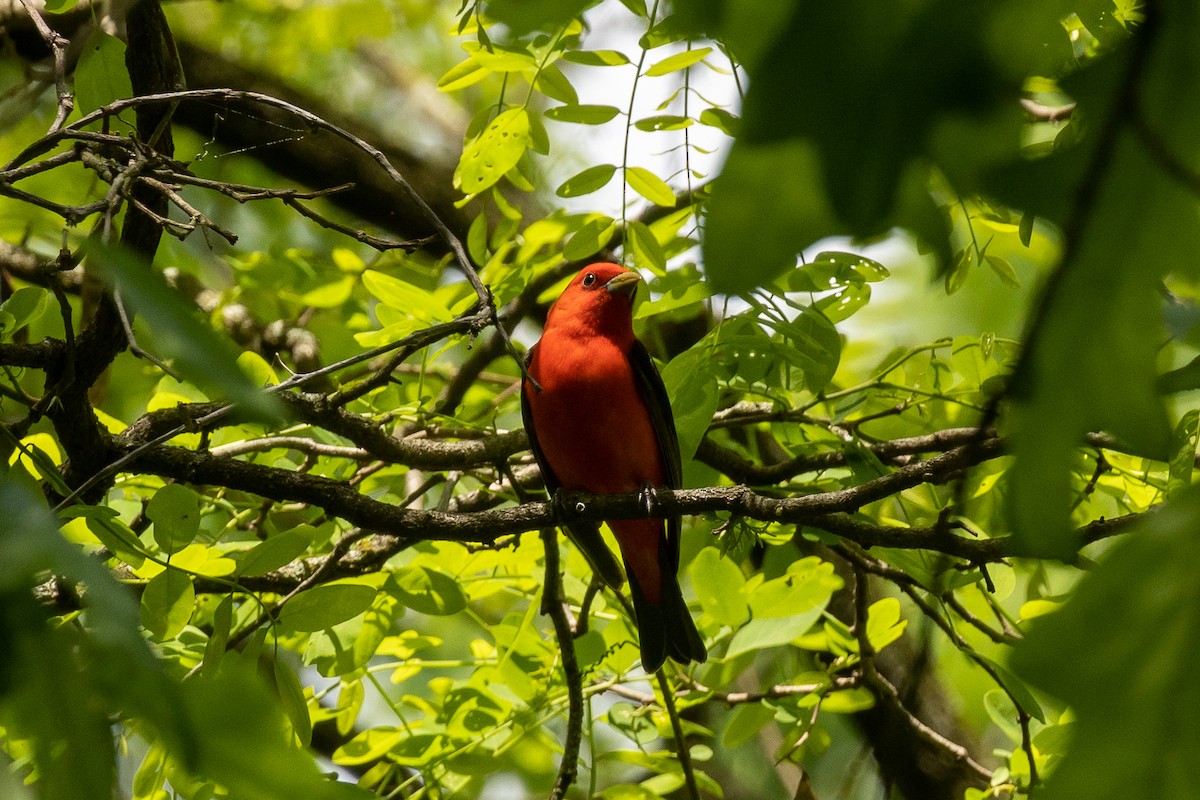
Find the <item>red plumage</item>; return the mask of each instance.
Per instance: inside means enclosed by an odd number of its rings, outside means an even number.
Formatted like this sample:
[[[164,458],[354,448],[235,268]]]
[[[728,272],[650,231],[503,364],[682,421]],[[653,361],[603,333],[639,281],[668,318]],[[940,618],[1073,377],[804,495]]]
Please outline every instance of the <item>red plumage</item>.
[[[561,488],[604,494],[638,491],[647,486],[681,487],[681,466],[676,432],[667,394],[656,368],[632,329],[632,300],[640,277],[617,264],[600,263],[588,266],[577,274],[550,310],[542,338],[529,354],[528,370],[540,389],[527,380],[522,383],[522,412],[531,445],[551,494]],[[668,655],[680,663],[705,660],[707,653],[680,593],[678,581],[680,519],[609,520],[630,579],[641,644],[643,668],[655,671]],[[593,523],[575,522],[567,530],[599,575],[615,589],[623,583],[621,570]]]

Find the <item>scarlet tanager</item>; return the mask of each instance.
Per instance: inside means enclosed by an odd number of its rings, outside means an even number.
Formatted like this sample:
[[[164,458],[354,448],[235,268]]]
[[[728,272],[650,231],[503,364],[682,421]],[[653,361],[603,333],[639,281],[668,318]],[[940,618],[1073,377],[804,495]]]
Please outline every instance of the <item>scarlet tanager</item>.
[[[552,498],[559,488],[602,494],[648,491],[657,486],[682,487],[681,461],[676,431],[665,387],[646,349],[632,332],[633,297],[641,278],[635,273],[613,263],[596,263],[579,271],[550,310],[541,340],[529,351],[528,372],[538,386],[525,379],[522,384],[522,413],[531,446]],[[682,597],[676,574],[679,566],[681,519],[677,515],[666,520],[656,518],[607,521],[618,543],[629,579],[639,634],[643,669],[653,673],[669,656],[681,664],[705,661],[707,652]],[[622,570],[592,521],[572,521],[567,530],[599,576],[617,589],[625,582]]]

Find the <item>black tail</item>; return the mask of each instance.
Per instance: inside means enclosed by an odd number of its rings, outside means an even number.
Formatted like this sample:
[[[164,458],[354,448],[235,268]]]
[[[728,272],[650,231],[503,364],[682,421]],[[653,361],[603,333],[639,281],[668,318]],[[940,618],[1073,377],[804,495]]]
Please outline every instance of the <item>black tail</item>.
[[[690,662],[704,662],[707,657],[707,651],[682,596],[678,582],[672,574],[662,574],[662,591],[659,604],[652,604],[646,599],[632,570],[627,569],[639,634],[642,665],[646,673],[652,673],[661,667],[667,656],[684,665]]]

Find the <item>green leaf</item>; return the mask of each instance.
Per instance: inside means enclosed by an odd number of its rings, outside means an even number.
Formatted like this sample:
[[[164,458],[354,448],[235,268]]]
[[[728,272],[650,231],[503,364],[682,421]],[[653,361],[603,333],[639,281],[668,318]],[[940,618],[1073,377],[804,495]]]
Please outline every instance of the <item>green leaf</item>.
[[[304,694],[297,675],[280,660],[277,658],[272,661],[274,682],[284,711],[291,725],[292,730],[301,745],[306,747],[311,744],[312,734],[312,724]]]
[[[1156,382],[1156,388],[1160,393],[1169,394],[1192,390],[1200,387],[1200,357],[1196,357],[1182,367],[1172,370],[1161,375]]]
[[[1019,226],[1019,237],[1022,244],[1028,248],[1032,239],[1032,235],[1034,230],[1034,225],[1036,221],[1036,215],[1031,212],[1025,212],[1021,218]]]
[[[679,440],[681,457],[686,460],[693,457],[712,420],[712,416],[720,406],[720,392],[708,344],[701,343],[676,357],[662,370],[662,377],[670,398]]]
[[[689,566],[693,586],[704,611],[721,625],[736,627],[746,621],[749,616],[749,608],[747,602],[746,582],[741,570],[731,559],[722,557],[716,547],[703,547]]]
[[[568,198],[582,196],[597,191],[609,183],[616,171],[615,165],[609,164],[602,164],[588,168],[570,178],[558,187],[556,193],[559,197]]]
[[[746,743],[756,736],[760,730],[773,720],[775,716],[775,710],[763,702],[757,703],[743,703],[739,705],[728,715],[720,741],[723,748],[732,750]]]
[[[822,251],[811,261],[786,274],[786,285],[789,291],[810,292],[823,292],[867,281],[879,281],[889,276],[888,270],[881,264],[858,254],[834,251]]]
[[[994,689],[987,692],[984,696],[984,704],[989,716],[996,725],[1015,744],[1020,744],[1022,740],[1022,733],[1018,718],[1018,711],[1008,694],[1000,689]]]
[[[320,286],[305,292],[299,296],[299,302],[304,305],[328,309],[339,307],[349,299],[356,284],[355,275],[341,275]]]
[[[734,634],[726,653],[726,658],[733,658],[744,653],[756,651],[787,644],[807,632],[820,617],[823,609],[814,609],[810,613],[793,616],[753,619]]]
[[[1188,775],[1200,756],[1200,732],[1194,710],[1200,699],[1200,675],[1195,666],[1200,654],[1200,585],[1195,578],[1200,566],[1200,497],[1194,487],[1162,512],[1148,518],[1106,552],[1102,561],[1084,576],[1074,594],[1061,609],[1030,622],[1025,639],[1016,646],[1012,666],[1025,679],[1070,705],[1076,716],[1072,743],[1041,793],[1048,800],[1086,797],[1104,800],[1137,796],[1182,800],[1195,794]]]
[[[213,679],[191,680],[184,683],[184,696],[188,717],[196,722],[201,747],[198,773],[224,787],[230,796],[248,800],[294,800],[299,797],[314,800],[369,800],[376,795],[352,784],[330,780],[321,775],[316,763],[307,752],[293,745],[278,704],[250,670],[223,672]]]
[[[560,122],[593,125],[603,124],[612,120],[621,112],[616,107],[605,105],[580,105],[576,104],[559,106],[549,109],[544,113],[547,118]]]
[[[833,324],[819,311],[806,308],[791,322],[774,321],[773,326],[784,338],[787,347],[781,348],[781,352],[787,360],[803,372],[805,386],[814,394],[822,391],[832,379],[840,362],[841,348],[841,338]]]
[[[491,0],[487,5],[488,16],[506,25],[514,36],[519,38],[536,31],[557,31],[571,21],[582,14],[584,10],[595,4],[596,0]]]
[[[1118,436],[1138,453],[1166,461],[1171,453],[1171,428],[1158,391],[1157,359],[1161,343],[1160,278],[1167,273],[1197,275],[1197,265],[1186,253],[1200,252],[1200,231],[1194,230],[1195,197],[1156,168],[1152,159],[1129,138],[1116,151],[1097,195],[1093,218],[1107,222],[1088,225],[1073,251],[1076,261],[1043,304],[1037,338],[1027,344],[1012,390],[1013,456],[1007,499],[1014,534],[1025,553],[1071,559],[1080,543],[1069,521],[1073,498],[1069,475],[1076,458],[1076,446],[1086,432],[1102,430]],[[1086,341],[1105,343],[1103,347],[1078,347]]]
[[[239,561],[238,574],[245,577],[259,576],[270,572],[290,563],[306,551],[310,543],[311,526],[305,526],[307,530],[289,530],[271,536],[244,554]]]
[[[739,129],[740,118],[725,109],[711,107],[703,110],[698,117],[698,122],[704,125],[717,128],[729,136],[736,136]]]
[[[564,247],[563,254],[567,260],[578,261],[593,255],[607,245],[615,231],[615,221],[604,215],[594,215],[574,234]]]
[[[205,646],[201,675],[207,678],[212,678],[217,672],[223,659],[232,628],[233,595],[229,594],[222,598],[213,613],[212,632]]]
[[[458,582],[444,573],[418,566],[408,566],[392,574],[389,578],[388,585],[394,592],[397,598],[410,608],[421,613],[432,615],[452,615],[461,611],[467,606],[467,598]]]
[[[814,556],[808,556],[790,564],[785,575],[759,584],[749,597],[750,608],[755,619],[806,616],[815,610],[818,618],[834,591],[842,587],[842,581],[834,572],[833,565]]]
[[[1041,722],[1046,722],[1046,716],[1040,704],[1022,680],[1010,672],[1007,668],[995,661],[978,653],[972,653],[971,658],[979,663],[987,665],[995,673],[1002,687],[1016,703],[1020,705],[1032,718]]]
[[[713,47],[702,47],[678,53],[667,57],[657,62],[645,71],[645,76],[660,76],[688,68],[702,60],[713,51]]]
[[[141,566],[145,559],[146,548],[126,523],[118,518],[105,518],[98,515],[86,515],[88,529],[122,561],[133,566]]]
[[[681,130],[694,124],[695,120],[685,116],[673,115],[657,115],[637,120],[634,124],[637,129],[648,132]]]
[[[810,145],[797,141],[751,146],[739,140],[732,149],[721,175],[715,180],[703,239],[704,265],[714,294],[737,294],[767,283],[796,264],[797,257],[804,247],[820,238],[845,232],[820,192],[812,189],[819,182],[820,164]]]
[[[399,312],[401,317],[411,319],[417,323],[433,323],[449,321],[454,315],[433,293],[391,275],[372,269],[364,272],[362,278],[364,287],[383,304]]]
[[[645,709],[640,709],[629,703],[621,701],[613,704],[609,709],[607,716],[609,724],[637,744],[647,744],[659,738],[657,728],[651,720]]]
[[[336,765],[353,766],[374,762],[383,757],[405,737],[405,731],[391,726],[377,726],[360,732],[352,739],[334,752],[332,760]]]
[[[628,57],[619,51],[609,50],[581,51],[577,50],[569,50],[563,54],[563,60],[579,64],[593,66],[619,66],[631,63]]]
[[[0,331],[0,335],[7,337],[13,332],[38,319],[44,312],[49,305],[50,293],[45,289],[38,287],[23,287],[15,290],[0,306],[0,310],[10,315],[6,320],[6,324]]]
[[[296,631],[309,632],[320,631],[357,616],[369,608],[376,595],[376,590],[368,585],[350,583],[332,583],[314,587],[295,596],[284,605],[280,613],[280,623]]]
[[[97,26],[84,43],[75,74],[75,107],[82,114],[86,114],[119,99],[131,97],[133,92],[125,62],[126,46],[121,40],[104,32]]]
[[[281,407],[274,396],[265,393],[237,367],[237,352],[231,343],[197,318],[195,305],[166,284],[144,259],[128,251],[103,245],[97,239],[88,239],[85,245],[88,264],[97,270],[119,290],[122,300],[135,310],[154,334],[153,347],[157,354],[169,358],[183,376],[214,398],[223,398],[238,405],[241,413],[254,420],[273,421],[281,417]]]
[[[524,108],[514,108],[503,112],[493,119],[483,131],[466,145],[454,176],[454,185],[466,194],[472,195],[489,188],[515,167],[528,147],[530,130],[528,114]]]
[[[648,318],[660,314],[677,311],[686,314],[694,315],[701,312],[702,305],[710,296],[707,285],[694,264],[689,264],[679,269],[663,273],[663,277],[652,284],[653,291],[663,293],[659,297],[641,304],[635,312],[635,320]]]
[[[438,81],[438,90],[444,92],[450,92],[462,89],[481,81],[489,75],[492,71],[485,67],[475,57],[469,57],[449,69]]]
[[[1168,498],[1173,498],[1191,486],[1195,464],[1198,444],[1200,444],[1200,410],[1192,409],[1183,415],[1176,427],[1173,437],[1176,447],[1174,455],[1170,461],[1166,491]]]
[[[156,542],[165,553],[174,554],[191,544],[198,532],[200,522],[199,497],[196,492],[180,484],[168,484],[157,490],[147,505],[146,515],[153,523],[153,535]]]
[[[643,786],[635,784],[616,784],[606,788],[596,796],[602,800],[661,800],[662,795]]]
[[[875,704],[875,696],[871,691],[863,687],[832,692],[821,700],[821,711],[831,713],[857,713],[872,708]]]
[[[52,627],[44,611],[39,608],[31,592],[0,591],[0,627],[6,640],[0,651],[0,676],[4,677],[5,745],[17,738],[29,739],[23,755],[28,765],[36,768],[38,797],[50,800],[108,800],[113,796],[115,780],[113,765],[115,751],[105,709],[95,696],[88,677],[76,660],[79,635],[66,626]]]
[[[867,631],[867,637],[873,649],[877,652],[897,640],[902,636],[907,625],[907,621],[902,617],[899,599],[892,597],[880,599],[871,605],[868,612]]]
[[[163,641],[176,637],[190,621],[195,604],[195,591],[190,577],[177,569],[166,569],[150,580],[143,591],[141,601],[142,623],[156,640]]]
[[[626,167],[625,174],[625,180],[631,188],[649,201],[663,207],[673,207],[676,203],[676,197],[668,184],[656,175],[643,167]]]
[[[486,264],[489,256],[488,245],[488,221],[486,213],[482,212],[475,216],[470,225],[466,242],[468,253],[471,259],[477,264]]]
[[[578,94],[570,82],[559,68],[554,65],[545,65],[538,74],[534,87],[545,96],[568,105],[576,105],[579,101]]]
[[[1007,260],[990,254],[985,254],[984,259],[989,266],[1004,283],[1014,288],[1019,288],[1021,284],[1015,270]]]
[[[650,269],[657,274],[662,275],[666,270],[666,257],[657,239],[646,224],[637,220],[631,220],[626,227],[626,244],[633,256],[636,264]]]

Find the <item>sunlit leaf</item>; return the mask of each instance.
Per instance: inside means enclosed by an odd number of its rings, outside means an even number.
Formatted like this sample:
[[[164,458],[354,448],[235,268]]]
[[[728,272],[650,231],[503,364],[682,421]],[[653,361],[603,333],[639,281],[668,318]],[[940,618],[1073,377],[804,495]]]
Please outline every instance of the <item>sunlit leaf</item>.
[[[454,177],[454,184],[465,193],[474,194],[489,188],[516,166],[529,144],[529,119],[525,108],[513,108],[501,113],[475,138],[466,144]]]
[[[698,123],[716,128],[730,136],[736,136],[738,128],[739,117],[724,109],[712,107],[704,109],[699,115]]]
[[[568,241],[563,251],[564,257],[575,262],[593,255],[608,244],[615,232],[615,221],[610,218],[600,215],[588,220]]]
[[[592,66],[619,66],[631,63],[629,58],[619,51],[611,50],[569,50],[562,55],[565,60],[580,64]]]
[[[648,132],[681,130],[692,125],[695,121],[691,118],[677,115],[657,115],[637,120],[634,124],[637,129]]]
[[[746,621],[749,615],[749,609],[746,600],[745,580],[740,569],[731,559],[722,557],[716,547],[704,547],[688,567],[696,593],[704,611],[721,624],[735,627]]]
[[[621,111],[615,107],[606,105],[577,105],[558,106],[548,109],[545,113],[546,117],[556,121],[592,125],[602,124],[614,119]]]
[[[667,207],[673,207],[676,202],[675,194],[668,184],[656,175],[645,168],[633,166],[625,169],[625,178],[628,185],[646,199],[657,205]]]
[[[609,183],[616,171],[615,165],[603,164],[590,167],[570,178],[558,187],[556,194],[561,197],[566,198],[582,196],[599,190]]]
[[[647,69],[644,74],[648,76],[659,76],[687,68],[704,59],[714,49],[710,47],[701,47],[669,56],[657,62]]]

